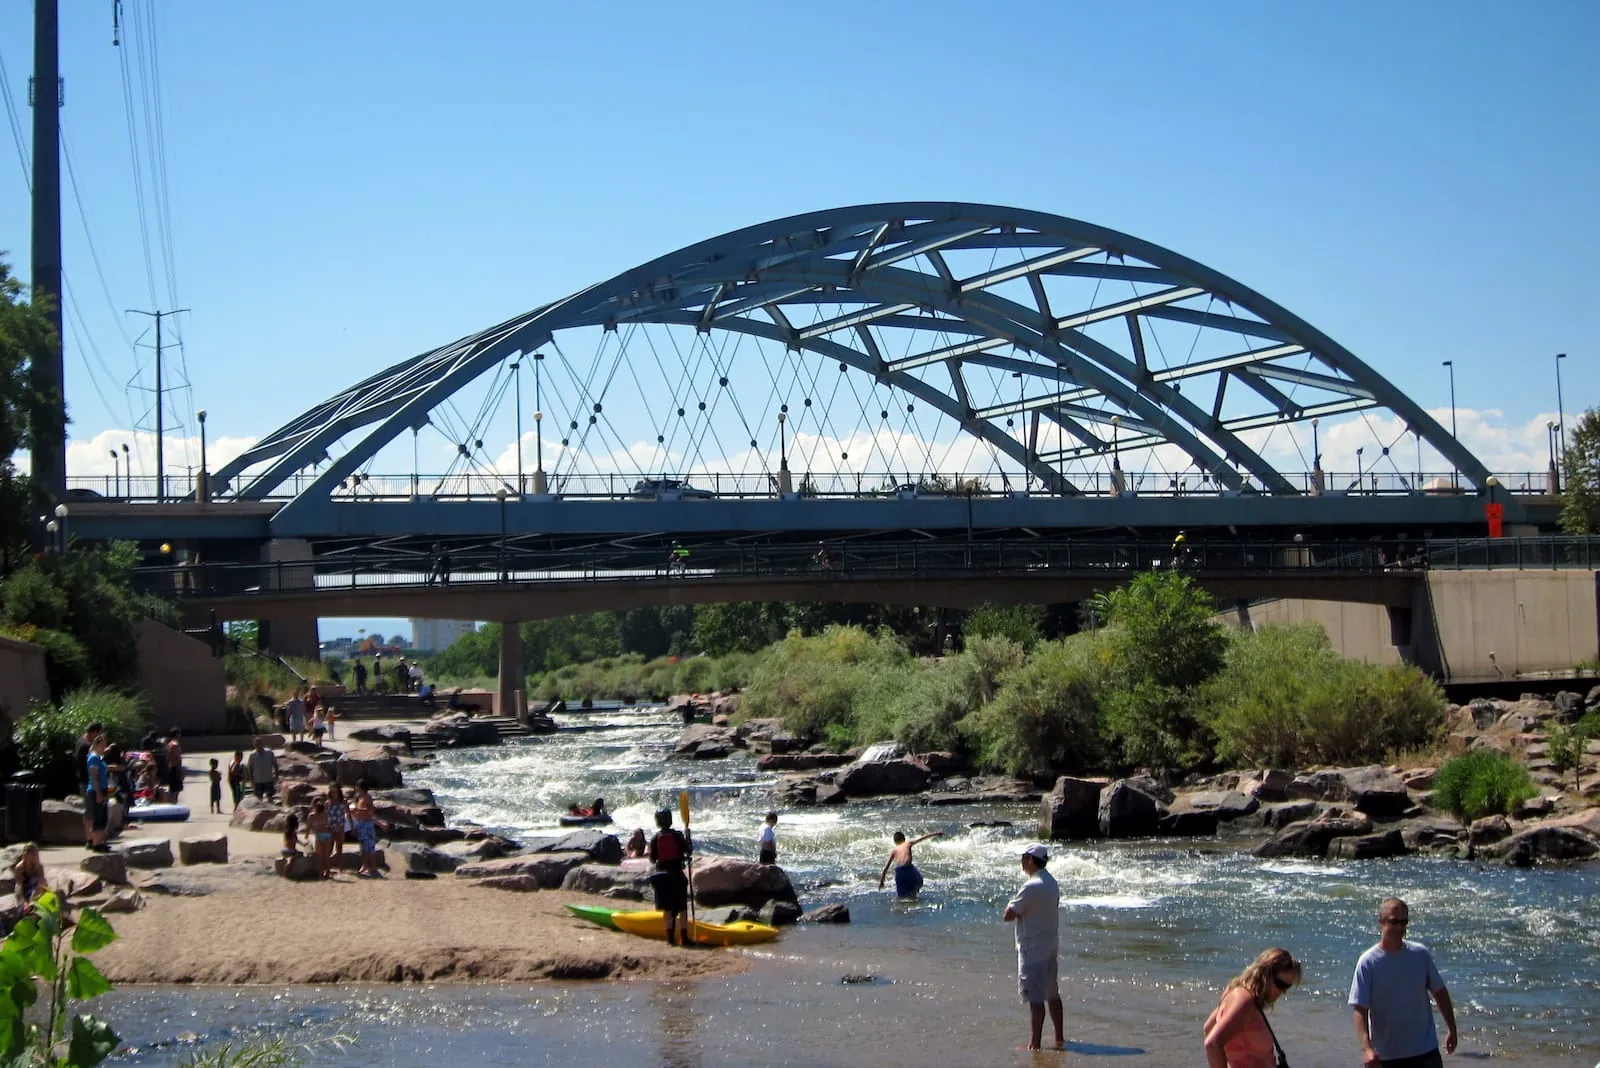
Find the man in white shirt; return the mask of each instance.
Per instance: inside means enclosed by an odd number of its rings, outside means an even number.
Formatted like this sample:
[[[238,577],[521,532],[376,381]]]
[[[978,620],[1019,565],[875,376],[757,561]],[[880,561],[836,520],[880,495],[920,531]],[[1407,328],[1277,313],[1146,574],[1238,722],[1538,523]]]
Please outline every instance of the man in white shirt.
[[[1451,999],[1426,945],[1404,939],[1409,919],[1408,905],[1399,898],[1387,898],[1379,908],[1380,941],[1360,956],[1348,997],[1366,1068],[1441,1068],[1442,1062],[1429,996],[1436,1003],[1448,1027],[1443,1051],[1453,1054],[1457,1045],[1457,1029]]]
[[[1063,1007],[1059,991],[1058,968],[1059,942],[1059,887],[1047,870],[1048,850],[1040,843],[1025,848],[1021,858],[1022,868],[1029,877],[1005,908],[1003,920],[1016,923],[1015,935],[1018,954],[1019,993],[1030,1009],[1030,1040],[1027,1049],[1040,1050],[1045,1012],[1048,1005],[1057,1049],[1064,1047]]]

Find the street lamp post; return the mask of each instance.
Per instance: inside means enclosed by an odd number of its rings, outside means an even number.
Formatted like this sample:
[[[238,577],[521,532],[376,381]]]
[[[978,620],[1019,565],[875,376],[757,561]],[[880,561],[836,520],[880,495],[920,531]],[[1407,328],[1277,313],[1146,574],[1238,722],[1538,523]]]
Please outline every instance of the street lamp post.
[[[1560,492],[1560,483],[1558,463],[1558,447],[1557,442],[1560,423],[1556,421],[1549,421],[1547,425],[1547,444],[1549,452],[1549,461],[1547,481],[1549,492],[1556,495]]]
[[[786,496],[792,493],[792,478],[787,465],[785,432],[786,414],[780,411],[778,415],[778,425],[780,436],[780,467],[778,475],[778,491],[781,496]]]
[[[1356,451],[1357,469],[1357,478],[1355,484],[1356,489],[1358,493],[1362,491],[1362,482],[1364,474],[1362,457],[1364,452],[1364,447],[1358,447]]]
[[[1119,451],[1120,416],[1114,415],[1110,420],[1113,431],[1113,461],[1111,474],[1113,494],[1119,496],[1124,492],[1125,478],[1120,466]]]
[[[1558,407],[1556,424],[1558,458],[1559,464],[1564,465],[1566,446],[1564,403],[1562,394],[1561,363],[1566,357],[1566,353],[1558,353],[1555,360]]]
[[[1444,360],[1441,365],[1448,369],[1451,418],[1451,435],[1453,439],[1457,439],[1457,427],[1455,389],[1454,383],[1453,360]],[[1459,488],[1459,466],[1453,462],[1452,481],[1452,488]]]
[[[64,503],[58,503],[53,510],[59,528],[60,538],[60,549],[64,553],[70,543],[70,534],[68,526],[69,507]]]
[[[119,463],[119,454],[115,449],[111,449],[110,454],[113,460],[114,469],[113,482],[113,498],[120,498],[122,493],[122,488]]]
[[[524,475],[522,442],[523,434],[522,409],[520,387],[520,360],[512,363],[510,367],[513,374],[514,382],[516,417],[516,455],[519,495],[526,492]]]
[[[1314,417],[1311,421],[1313,434],[1312,494],[1321,495],[1324,491],[1324,476],[1320,462],[1319,428],[1320,418]]]
[[[496,488],[495,495],[499,502],[500,522],[499,562],[500,580],[503,583],[508,581],[506,558],[507,525],[506,516],[506,502],[508,494],[505,486]]]
[[[61,524],[55,519],[51,519],[45,525],[45,529],[49,536],[49,548],[55,551],[59,551],[59,540],[57,536]]]
[[[207,414],[206,410],[202,409],[195,414],[199,425],[200,441],[200,468],[199,475],[196,485],[196,494],[197,502],[203,504],[209,502],[209,477],[207,461],[206,436],[206,422]]]
[[[129,447],[126,442],[120,445],[123,461],[122,466],[124,474],[124,480],[126,495],[129,499],[133,498],[131,476],[131,459]]]

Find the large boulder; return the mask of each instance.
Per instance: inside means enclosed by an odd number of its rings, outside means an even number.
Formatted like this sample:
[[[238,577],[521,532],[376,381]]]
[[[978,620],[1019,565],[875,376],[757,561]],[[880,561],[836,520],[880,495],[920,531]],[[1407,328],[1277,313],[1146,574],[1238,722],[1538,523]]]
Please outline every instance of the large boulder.
[[[539,844],[530,850],[535,853],[581,852],[594,861],[606,864],[618,864],[623,858],[623,849],[617,835],[594,828],[583,828],[550,841]]]
[[[945,751],[932,751],[913,755],[908,758],[911,762],[924,769],[932,777],[941,778],[966,772],[968,766],[965,760],[953,752]]]
[[[163,838],[142,838],[126,840],[114,843],[111,848],[123,857],[130,867],[147,869],[171,867],[174,862],[172,849],[170,840]]]
[[[295,881],[314,880],[320,878],[320,872],[315,856],[298,855],[291,857],[280,857],[274,861],[274,873],[281,877]]]
[[[850,923],[851,919],[848,907],[842,904],[828,904],[803,914],[799,920],[803,923]]]
[[[1600,854],[1600,839],[1575,826],[1541,825],[1520,832],[1483,850],[1483,855],[1502,858],[1506,864],[1518,867],[1528,867],[1539,861],[1552,861],[1559,862],[1588,859]]]
[[[1371,820],[1364,815],[1347,817],[1327,816],[1290,825],[1258,848],[1254,855],[1265,858],[1288,856],[1323,857],[1327,855],[1329,843],[1336,838],[1371,834]]]
[[[1437,817],[1422,817],[1408,822],[1399,828],[1405,846],[1412,851],[1453,851],[1458,848],[1464,833],[1463,829],[1456,821]]]
[[[1420,791],[1426,791],[1432,789],[1437,772],[1437,768],[1426,767],[1403,770],[1399,775],[1407,790]]]
[[[1099,794],[1097,814],[1100,833],[1103,837],[1116,838],[1150,836],[1156,833],[1163,810],[1159,802],[1128,780],[1119,780],[1103,788]]]
[[[1204,837],[1216,835],[1218,829],[1219,815],[1217,809],[1198,809],[1186,808],[1176,808],[1159,816],[1156,833],[1163,835],[1185,837]]]
[[[1255,798],[1262,802],[1281,802],[1289,799],[1289,787],[1294,779],[1290,772],[1279,769],[1262,769],[1238,784],[1239,791]]]
[[[1303,773],[1295,777],[1287,788],[1287,796],[1291,799],[1304,799],[1334,801],[1343,799],[1344,784],[1340,772],[1335,769]]]
[[[1340,780],[1339,796],[1333,799],[1347,801],[1360,811],[1376,817],[1400,816],[1412,805],[1404,782],[1380,764],[1357,768],[1341,769],[1338,773]]]
[[[1219,821],[1230,821],[1254,814],[1260,807],[1260,800],[1255,796],[1250,796],[1238,791],[1208,791],[1190,795],[1181,799],[1185,807],[1197,811],[1210,811],[1215,813]]]
[[[143,907],[144,899],[138,890],[130,888],[125,888],[112,893],[104,903],[98,909],[105,914],[132,913]]]
[[[287,810],[283,807],[269,800],[247,795],[237,805],[230,820],[230,825],[256,831],[264,831],[268,822],[275,817],[281,819]]]
[[[1058,778],[1052,791],[1041,801],[1039,833],[1044,840],[1066,840],[1092,838],[1100,833],[1098,809],[1103,783],[1093,780],[1063,776]]]
[[[439,843],[437,848],[463,862],[495,859],[521,852],[521,847],[514,841],[494,834],[483,833],[472,835],[461,840]]]
[[[591,863],[577,866],[567,871],[560,888],[567,891],[586,893],[620,899],[640,901],[646,900],[650,895],[649,869],[623,869],[612,865]]]
[[[586,853],[569,852],[532,854],[460,865],[454,873],[461,878],[478,879],[507,875],[528,875],[537,878],[540,886],[550,889],[559,888],[570,870],[591,860]]]
[[[228,842],[226,833],[217,835],[186,837],[178,841],[178,858],[183,865],[192,865],[204,863],[227,863],[229,859]]]
[[[509,874],[486,877],[476,881],[476,885],[487,888],[518,892],[535,892],[544,887],[540,877],[532,874]]]
[[[410,729],[402,725],[385,725],[359,728],[348,732],[346,736],[353,741],[383,744],[397,744],[411,747],[412,733]]]
[[[392,789],[374,790],[370,792],[375,801],[385,801],[393,804],[415,808],[430,808],[437,807],[437,799],[431,789],[418,787],[405,787]]]
[[[354,750],[331,763],[331,773],[335,782],[342,786],[353,786],[364,780],[368,781],[370,789],[390,789],[402,786],[403,780],[397,757],[377,750]]]
[[[1372,859],[1405,855],[1408,851],[1404,842],[1401,829],[1392,829],[1383,833],[1335,838],[1328,843],[1327,854],[1329,858],[1352,859]]]
[[[715,759],[728,756],[733,750],[744,746],[744,739],[733,729],[705,724],[694,724],[684,729],[674,749],[673,756],[701,759]]]
[[[1468,839],[1473,846],[1478,847],[1489,845],[1510,837],[1513,832],[1512,826],[1504,815],[1494,815],[1481,818],[1473,822],[1468,829]]]
[[[128,883],[127,866],[126,858],[117,853],[106,853],[102,854],[91,854],[80,861],[80,868],[84,871],[98,876],[108,883],[123,885]],[[6,865],[6,871],[10,871],[10,865]]]
[[[901,759],[865,762],[859,761],[838,772],[833,785],[849,797],[918,793],[926,787],[929,777],[928,772],[922,767],[908,759]]]
[[[773,752],[760,757],[756,763],[757,770],[778,772],[803,771],[835,767],[850,762],[846,755],[829,753],[821,754],[788,752],[780,753]]]
[[[795,924],[799,921],[803,912],[795,901],[785,900],[769,900],[757,912],[757,922],[773,927]]]
[[[80,798],[74,797],[65,800],[45,799],[42,804],[40,838],[40,845],[80,845],[86,843],[83,802]]]
[[[418,842],[384,840],[383,850],[408,872],[450,873],[456,871],[466,861],[462,858]]]
[[[1294,823],[1313,818],[1317,813],[1319,806],[1315,800],[1295,800],[1265,806],[1259,811],[1264,826],[1274,829],[1281,829]]]
[[[782,868],[775,865],[764,865],[728,857],[712,857],[698,860],[693,867],[692,880],[697,902],[709,908],[737,904],[759,909],[770,900],[798,901],[789,878]]]

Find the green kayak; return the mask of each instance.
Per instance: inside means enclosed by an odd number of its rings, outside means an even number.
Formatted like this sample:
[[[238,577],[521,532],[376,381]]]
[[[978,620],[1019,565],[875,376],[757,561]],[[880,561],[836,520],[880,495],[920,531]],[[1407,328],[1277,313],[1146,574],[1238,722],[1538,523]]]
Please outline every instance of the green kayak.
[[[580,918],[610,929],[618,929],[613,917],[618,910],[610,908],[567,904],[566,907],[571,913]]]

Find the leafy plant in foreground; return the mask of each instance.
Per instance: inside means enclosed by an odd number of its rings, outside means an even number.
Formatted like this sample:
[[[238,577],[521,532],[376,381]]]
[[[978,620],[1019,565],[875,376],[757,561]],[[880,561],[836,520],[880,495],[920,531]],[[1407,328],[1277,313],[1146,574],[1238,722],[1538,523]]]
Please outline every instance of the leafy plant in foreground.
[[[90,1000],[112,989],[112,985],[86,956],[110,944],[117,937],[108,921],[95,909],[83,908],[71,930],[70,951],[60,897],[48,891],[36,900],[34,913],[20,920],[0,948],[0,1062],[11,1068],[90,1068],[101,1063],[120,1043],[111,1026],[93,1016],[69,1012],[73,1002]],[[42,1022],[27,1019],[28,1010],[39,1000],[41,986],[49,992]]]
[[[1465,823],[1494,814],[1510,814],[1521,802],[1537,795],[1526,768],[1505,754],[1494,750],[1478,750],[1449,761],[1437,773],[1434,784],[1433,801]]]

